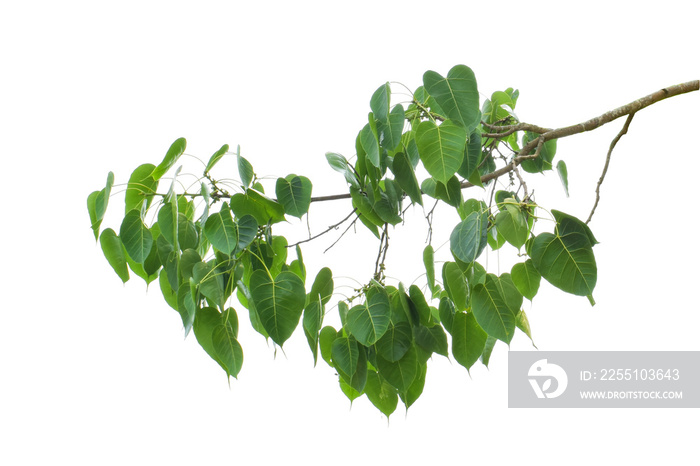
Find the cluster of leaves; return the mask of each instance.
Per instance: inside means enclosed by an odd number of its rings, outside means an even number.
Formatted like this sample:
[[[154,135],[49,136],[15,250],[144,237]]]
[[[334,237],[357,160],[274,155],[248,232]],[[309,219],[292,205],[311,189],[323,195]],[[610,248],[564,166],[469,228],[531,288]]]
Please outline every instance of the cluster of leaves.
[[[444,77],[433,71],[426,72],[408,107],[391,103],[391,86],[385,83],[371,96],[368,122],[357,135],[354,163],[337,153],[325,154],[330,165],[344,176],[357,218],[382,242],[388,229],[402,222],[405,202],[422,205],[426,196],[454,208],[461,218],[449,237],[451,260],[442,263],[441,282],[437,279],[433,246],[428,244],[423,251],[428,289],[387,284],[381,268],[354,297],[337,303],[342,328],[323,326],[326,309],[335,292],[331,269],[322,268],[312,282],[308,279],[299,245],[291,261],[287,239],[273,235],[274,226],[289,216],[301,218],[310,209],[312,182],[294,174],[276,180],[275,199],[267,196],[249,161],[236,152],[240,182],[232,195],[209,173],[230,148],[225,145],[210,158],[195,192],[175,192],[180,169],[176,169],[168,193],[156,192],[163,176],[174,168],[186,145],[183,138],[174,142],[159,165],[145,164],[135,169],[126,185],[125,214],[118,232],[101,226],[115,179],[110,172],[104,189],[89,194],[88,207],[92,228],[110,265],[125,283],[132,272],[149,283],[157,279],[166,302],[180,314],[186,333],[192,330],[201,346],[231,376],[238,376],[244,356],[238,340],[238,313],[229,303],[235,291],[238,302],[247,309],[252,328],[281,347],[301,323],[315,362],[319,355],[337,372],[342,391],[352,400],[363,394],[388,417],[396,408],[400,398],[407,408],[422,394],[429,360],[434,353],[454,359],[469,370],[479,359],[486,365],[498,339],[509,345],[517,328],[530,335],[529,323],[522,307],[523,299],[533,300],[542,278],[566,292],[591,298],[597,274],[592,248],[596,241],[587,224],[565,213],[552,211],[553,231],[534,235],[538,205],[525,194],[521,200],[517,190],[491,190],[491,202],[463,198],[463,188],[470,184],[486,188],[499,164],[509,165],[521,147],[540,136],[533,133],[512,131],[501,137],[489,130],[519,121],[514,112],[518,90],[498,91],[480,106],[476,80],[471,69],[459,64]],[[498,249],[509,243],[525,259],[500,276],[489,272],[477,261],[486,247]],[[536,156],[521,163],[524,171],[535,173],[551,170],[557,144],[554,140],[542,144]],[[194,198],[203,200],[203,208],[195,208]],[[428,173],[420,184],[417,179],[420,173]]]

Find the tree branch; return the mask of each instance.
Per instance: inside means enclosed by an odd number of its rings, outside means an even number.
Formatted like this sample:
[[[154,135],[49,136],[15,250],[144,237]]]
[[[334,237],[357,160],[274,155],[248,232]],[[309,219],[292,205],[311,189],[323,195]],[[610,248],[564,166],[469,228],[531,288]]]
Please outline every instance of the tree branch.
[[[623,127],[617,135],[611,142],[602,173],[597,183],[596,190],[596,197],[594,205],[585,223],[588,224],[592,218],[600,200],[600,188],[603,182],[607,172],[611,158],[612,152],[617,143],[621,138],[622,136],[626,134],[628,130],[635,113],[630,113],[627,118]]]

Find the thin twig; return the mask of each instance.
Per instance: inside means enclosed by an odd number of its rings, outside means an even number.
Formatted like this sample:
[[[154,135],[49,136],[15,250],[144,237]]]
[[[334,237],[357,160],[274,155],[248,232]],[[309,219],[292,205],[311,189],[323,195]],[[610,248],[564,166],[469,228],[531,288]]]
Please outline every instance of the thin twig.
[[[303,243],[309,242],[335,229],[345,222],[355,213],[357,209],[355,207],[344,219],[337,223],[328,227],[326,230],[314,236],[309,238],[287,246],[289,249]]]
[[[351,227],[356,224],[357,220],[359,219],[361,214],[357,214],[357,216],[348,226],[343,232],[328,248],[324,250],[324,254],[327,252],[338,243]]]
[[[585,223],[588,224],[592,218],[600,200],[600,188],[605,178],[611,158],[612,152],[617,143],[627,132],[635,113],[630,113],[627,118],[623,127],[611,143],[607,154],[605,164],[601,175],[597,183],[596,190],[596,200],[588,218]]]

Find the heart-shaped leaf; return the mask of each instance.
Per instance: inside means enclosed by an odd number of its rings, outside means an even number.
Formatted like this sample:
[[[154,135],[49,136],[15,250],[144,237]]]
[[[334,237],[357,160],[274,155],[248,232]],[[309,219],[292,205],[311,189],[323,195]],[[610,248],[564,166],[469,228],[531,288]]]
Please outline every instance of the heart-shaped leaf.
[[[461,312],[457,312],[454,317],[452,328],[453,344],[452,353],[458,363],[463,366],[469,371],[471,367],[482,355],[488,334],[481,328],[477,322],[473,312],[465,313]]]
[[[446,185],[449,179],[455,174],[462,164],[467,137],[467,133],[465,129],[449,120],[445,120],[439,127],[433,121],[425,121],[420,124],[416,132],[416,141],[421,161],[430,175],[438,181]]]
[[[232,218],[231,213],[225,203],[220,212],[210,215],[204,227],[204,233],[206,237],[213,246],[215,248],[225,254],[229,254],[235,250],[237,245],[237,229]]]
[[[250,293],[255,305],[261,324],[275,343],[281,346],[291,335],[298,324],[306,301],[306,295],[303,283],[299,277],[293,273],[288,271],[282,272],[273,280],[266,271],[258,269],[252,274],[250,280]]]
[[[278,202],[282,204],[286,213],[295,217],[300,218],[307,213],[311,202],[312,183],[308,178],[301,176],[291,175],[286,178],[278,178],[276,185],[276,193]]]
[[[450,236],[450,247],[453,254],[458,260],[468,264],[476,260],[486,246],[487,242],[487,227],[488,219],[487,212],[482,212],[474,211],[467,215],[465,219],[455,227]]]
[[[355,306],[349,310],[347,317],[347,328],[350,334],[354,336],[362,345],[369,347],[378,341],[384,334],[388,328],[390,322],[391,314],[390,302],[386,292],[383,288],[375,287],[368,291],[366,301],[362,304]]]
[[[434,98],[448,118],[458,123],[469,132],[479,124],[481,117],[481,113],[479,109],[479,94],[476,79],[472,70],[464,65],[457,65],[451,69],[445,78],[435,71],[428,71],[424,74],[423,79],[425,90]]]
[[[186,148],[186,142],[185,138],[179,138],[169,148],[162,162],[155,168],[151,174],[152,178],[157,181],[173,166],[184,152]]]
[[[153,242],[153,238],[151,233],[146,227],[141,219],[140,210],[131,210],[124,218],[120,228],[120,238],[129,256],[137,263],[142,264],[150,252]]]
[[[516,317],[523,299],[513,284],[509,274],[503,274],[500,278],[492,274],[487,274],[484,284],[478,284],[474,287],[472,295],[472,307],[474,315],[480,327],[490,335],[509,344],[513,336],[516,323]]]

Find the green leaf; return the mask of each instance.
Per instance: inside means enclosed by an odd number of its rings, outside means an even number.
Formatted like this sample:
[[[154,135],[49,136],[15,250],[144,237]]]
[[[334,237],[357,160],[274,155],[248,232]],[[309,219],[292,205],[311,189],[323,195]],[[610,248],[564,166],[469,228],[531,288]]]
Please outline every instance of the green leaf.
[[[327,160],[329,164],[334,170],[343,174],[347,182],[353,187],[359,189],[360,187],[359,183],[355,174],[351,169],[347,159],[343,156],[337,153],[327,152],[325,155]]]
[[[319,336],[319,345],[321,353],[322,359],[327,362],[328,365],[332,367],[332,345],[336,338],[338,338],[338,332],[331,326],[326,326],[321,329]]]
[[[317,361],[319,338],[319,331],[320,331],[323,319],[324,308],[317,294],[316,299],[312,299],[305,307],[303,314],[303,327],[305,335],[314,357],[314,366]]]
[[[433,352],[447,357],[448,353],[448,345],[447,338],[442,326],[436,325],[429,327],[420,325],[414,328],[414,333],[415,343],[420,347],[431,353]],[[451,326],[453,317],[449,317]],[[444,299],[448,302],[447,298]]]
[[[566,164],[562,159],[557,164],[557,171],[559,175],[560,179],[565,191],[567,197],[569,197],[568,180],[568,172]]]
[[[362,129],[359,136],[362,147],[366,153],[367,160],[375,167],[380,167],[380,152],[377,134],[374,132],[370,123],[368,123]],[[372,113],[370,113],[368,118],[373,119]]]
[[[300,218],[307,213],[310,205],[311,199],[312,184],[307,177],[291,175],[286,178],[278,178],[276,184],[276,193],[278,201],[282,204],[286,213],[295,217]]]
[[[429,245],[424,248],[423,255],[423,262],[426,270],[426,274],[428,286],[431,292],[434,292],[435,288],[435,276],[434,253],[433,246]]]
[[[535,347],[534,342],[532,338],[530,325],[526,313],[521,309],[516,316],[516,324],[517,328],[527,335]]]
[[[454,317],[452,328],[453,345],[452,349],[452,353],[456,361],[463,366],[469,371],[472,366],[482,355],[488,335],[478,324],[473,312],[466,313],[462,312],[457,312]]]
[[[468,293],[466,280],[459,266],[454,262],[444,262],[442,273],[443,277],[443,283],[448,295],[453,302],[457,311],[465,310],[467,306],[467,301]]]
[[[525,214],[521,211],[519,207],[513,204],[505,203],[505,209],[496,214],[495,221],[497,231],[511,244],[518,249],[522,247],[527,239],[529,234],[529,230]]]
[[[151,164],[142,164],[133,171],[127,184],[125,196],[125,214],[134,209],[140,210],[144,200],[146,200],[146,206],[149,207],[153,197],[158,185],[158,181],[151,176],[156,167]]]
[[[575,224],[570,223],[567,231],[563,234],[542,233],[535,238],[530,253],[534,266],[547,281],[564,291],[578,296],[591,296],[597,280],[597,268],[589,237],[583,228],[575,229]]]
[[[405,191],[413,202],[422,206],[422,195],[420,187],[417,180],[415,172],[407,156],[402,152],[395,154],[392,166],[392,170],[400,187]]]
[[[479,108],[479,94],[476,79],[472,70],[464,65],[457,65],[448,72],[447,77],[442,77],[439,73],[432,71],[427,71],[423,77],[424,86],[427,91],[437,102],[448,118],[456,122],[470,132],[480,123],[481,115]]]
[[[356,340],[354,338],[343,337],[334,339],[331,349],[331,355],[334,365],[342,374],[345,379],[348,380],[354,375],[357,369],[357,364],[359,356],[359,352]]]
[[[155,168],[151,174],[152,178],[157,181],[173,166],[184,152],[186,148],[186,142],[185,138],[179,138],[171,145],[161,163]]]
[[[218,357],[213,346],[212,335],[215,328],[222,323],[222,315],[217,309],[210,307],[204,307],[196,311],[194,323],[192,328],[194,332],[195,337],[200,345],[211,358],[218,362]]]
[[[587,237],[592,247],[593,246],[599,243],[586,223],[571,215],[553,209],[551,212],[557,222],[557,230],[559,234],[563,236],[571,232],[577,232],[584,233]]]
[[[169,200],[165,202],[158,212],[158,223],[161,234],[165,240],[174,247],[177,245],[177,239],[178,227],[177,223],[178,217],[177,205],[173,197]]]
[[[453,229],[450,238],[450,247],[453,254],[457,259],[465,263],[470,263],[475,261],[486,246],[487,242],[487,232],[488,216],[487,212],[471,212],[466,218]]]
[[[371,97],[370,103],[370,107],[377,121],[384,122],[388,125],[389,119],[390,96],[391,92],[389,83],[385,83],[378,88]]]
[[[417,314],[418,320],[421,324],[427,326],[432,325],[430,308],[423,294],[418,286],[412,284],[409,288],[410,303]]]
[[[414,380],[418,372],[418,362],[415,348],[411,345],[402,358],[394,362],[388,361],[378,354],[377,361],[379,372],[383,378],[400,392],[406,392]]]
[[[349,310],[347,317],[347,330],[360,343],[365,346],[370,346],[376,343],[384,334],[388,328],[390,321],[391,313],[390,302],[386,292],[383,288],[377,287],[373,287],[367,293],[367,298],[364,303],[353,307]]]
[[[552,169],[552,161],[556,153],[557,143],[555,138],[544,143],[537,158],[533,159],[524,160],[521,165],[526,172],[533,173],[539,173]],[[540,137],[539,134],[529,132],[525,132],[523,139],[523,146]],[[536,151],[535,147],[528,155],[533,155]]]
[[[433,121],[423,121],[418,127],[416,134],[416,141],[421,160],[429,174],[438,181],[444,184],[456,173],[462,163],[467,136],[465,129],[449,120],[445,120],[439,127]]]
[[[180,286],[177,293],[178,310],[182,320],[186,338],[193,326],[195,320],[196,308],[190,287],[186,286]]]
[[[199,242],[199,238],[195,224],[187,218],[185,214],[179,213],[178,216],[178,238],[179,248],[184,251],[186,249],[196,249]]]
[[[236,339],[234,331],[232,327],[228,325],[220,324],[215,327],[212,334],[212,345],[217,356],[217,360],[224,368],[228,376],[232,376],[236,378],[242,366],[243,360],[243,352],[240,344]]]
[[[472,307],[474,315],[480,327],[490,335],[509,344],[513,336],[515,325],[515,317],[522,302],[522,296],[518,294],[509,276],[506,280],[508,283],[504,285],[498,277],[492,274],[487,274],[484,284],[478,284],[473,288],[472,297]],[[518,304],[518,295],[521,299]]]
[[[224,286],[222,274],[218,272],[210,263],[204,262],[195,263],[192,269],[192,278],[199,287],[200,293],[206,297],[223,310],[224,305]]]
[[[153,242],[152,234],[146,227],[141,219],[140,211],[136,210],[131,210],[124,218],[120,228],[120,238],[129,256],[137,263],[142,264],[150,252]]]
[[[419,398],[422,393],[424,388],[427,371],[427,364],[418,364],[418,372],[413,382],[409,388],[403,393],[399,394],[407,409]]]
[[[478,169],[479,165],[482,160],[482,145],[481,134],[477,131],[473,131],[469,137],[467,145],[465,147],[465,152],[462,164],[458,170],[458,173],[474,185],[483,187]]]
[[[123,245],[121,240],[111,228],[106,228],[99,237],[101,248],[108,262],[113,269],[125,284],[130,278]]]
[[[411,325],[408,322],[405,321],[394,324],[390,324],[383,336],[377,341],[376,346],[377,352],[381,357],[390,362],[395,362],[401,359],[412,345],[413,337]]]
[[[293,273],[288,271],[281,272],[274,280],[263,270],[257,270],[250,276],[250,293],[253,300],[262,325],[274,342],[280,346],[290,337],[299,322],[305,303],[306,295],[303,283],[299,277]]]
[[[210,215],[204,227],[204,233],[207,239],[212,245],[216,249],[227,255],[234,251],[237,245],[237,228],[232,219],[230,210],[224,206],[220,212]]]
[[[203,173],[207,174],[214,166],[229,150],[229,144],[224,144],[221,148],[212,155],[207,164]]]
[[[365,394],[370,401],[377,409],[388,417],[394,412],[398,404],[398,395],[396,389],[379,375],[376,371],[370,370],[367,375],[367,380],[365,388]]]
[[[248,188],[255,177],[255,174],[252,166],[245,158],[240,155],[240,148],[237,155],[237,162],[240,180],[244,188]]]
[[[319,296],[322,304],[327,304],[333,295],[334,289],[334,284],[332,276],[332,271],[327,267],[323,267],[318,273],[311,288],[309,295],[314,299]]]
[[[285,220],[284,215],[285,211],[282,205],[267,197],[253,190],[249,190],[244,194],[240,193],[233,195],[230,201],[230,208],[237,218],[241,218],[247,215],[253,216],[259,225],[266,225],[269,223],[277,223]]]
[[[520,293],[525,297],[531,301],[537,293],[540,285],[541,276],[534,265],[532,259],[528,259],[525,263],[518,263],[513,266],[511,270],[511,277],[514,284]]]
[[[405,118],[405,112],[403,106],[397,104],[391,111],[389,115],[388,121],[377,119],[377,129],[379,137],[380,146],[386,150],[391,151],[395,150],[401,141]]]
[[[484,348],[484,350],[481,356],[481,361],[487,368],[488,366],[493,349],[498,340],[492,336],[488,336]]]
[[[245,215],[241,217],[236,221],[238,244],[237,251],[241,251],[248,247],[252,243],[256,236],[258,231],[258,223],[252,215]]]
[[[452,327],[455,313],[455,309],[454,305],[450,299],[446,296],[441,298],[439,305],[439,314],[441,323],[448,332],[452,333]]]

